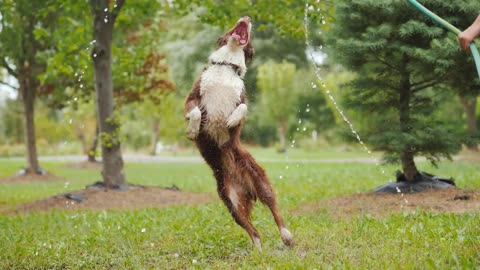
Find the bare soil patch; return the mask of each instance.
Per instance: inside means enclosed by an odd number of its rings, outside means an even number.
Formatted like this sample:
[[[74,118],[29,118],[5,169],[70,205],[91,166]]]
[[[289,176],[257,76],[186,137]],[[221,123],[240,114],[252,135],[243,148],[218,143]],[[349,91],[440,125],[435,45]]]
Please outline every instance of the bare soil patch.
[[[157,187],[136,186],[135,188],[124,191],[116,190],[106,190],[88,189],[66,193],[47,198],[38,200],[24,204],[13,210],[9,211],[12,214],[18,214],[39,211],[47,211],[52,209],[73,210],[85,209],[90,210],[109,210],[130,209],[153,208],[159,208],[177,205],[195,205],[207,203],[215,197],[210,194],[186,192]],[[83,198],[82,201],[67,198],[66,194],[70,197],[77,198]]]
[[[48,172],[42,175],[38,174],[22,174],[10,176],[6,177],[7,178],[0,179],[0,182],[4,183],[8,183],[29,182],[56,182],[65,181],[66,179],[62,177],[55,175],[51,173]]]
[[[480,190],[465,190],[451,188],[447,189],[432,190],[411,194],[389,194],[361,193],[332,198],[306,204],[301,206],[293,211],[297,214],[305,213],[326,212],[330,215],[339,218],[351,218],[364,215],[370,215],[374,217],[383,217],[394,213],[413,212],[419,209],[430,211],[437,213],[462,213],[480,211]]]

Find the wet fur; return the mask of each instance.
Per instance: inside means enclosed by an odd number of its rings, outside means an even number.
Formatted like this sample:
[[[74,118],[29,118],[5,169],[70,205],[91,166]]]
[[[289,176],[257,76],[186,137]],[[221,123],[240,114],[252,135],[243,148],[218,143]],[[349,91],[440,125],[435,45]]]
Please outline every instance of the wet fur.
[[[292,235],[286,228],[282,217],[277,208],[275,194],[266,174],[252,156],[240,145],[240,135],[244,120],[244,113],[246,113],[246,94],[243,82],[243,77],[246,71],[245,65],[251,61],[254,53],[251,41],[243,47],[243,64],[245,71],[241,67],[236,71],[234,67],[229,65],[215,66],[211,62],[203,71],[202,75],[212,69],[219,69],[219,74],[230,74],[229,71],[236,72],[242,83],[238,99],[231,109],[237,113],[236,117],[243,116],[240,121],[228,129],[226,121],[222,126],[214,127],[219,130],[213,130],[209,124],[214,116],[210,115],[207,106],[201,105],[209,102],[201,99],[207,98],[202,81],[203,75],[195,82],[190,93],[185,102],[185,114],[189,122],[187,132],[190,139],[194,140],[202,156],[212,170],[217,183],[217,191],[236,223],[246,230],[255,246],[261,250],[260,235],[251,222],[251,215],[254,204],[257,199],[269,207],[278,226],[283,242],[289,246],[293,244]],[[225,46],[229,46],[228,33],[217,41],[217,52]],[[226,91],[225,88],[236,87],[224,84],[228,81],[223,78],[212,78],[216,80],[214,85],[224,85],[225,89],[214,89],[214,91]],[[230,100],[221,100],[220,103],[233,102]],[[231,114],[228,119],[232,118]]]

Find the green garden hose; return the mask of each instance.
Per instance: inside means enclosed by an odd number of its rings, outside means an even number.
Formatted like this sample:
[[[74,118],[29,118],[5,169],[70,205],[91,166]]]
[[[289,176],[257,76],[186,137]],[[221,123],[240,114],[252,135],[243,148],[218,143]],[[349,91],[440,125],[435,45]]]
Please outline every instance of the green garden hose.
[[[415,0],[407,0],[408,2],[428,16],[436,22],[448,30],[452,32],[458,36],[461,32],[460,30],[443,19],[426,8]],[[480,78],[480,55],[478,50],[473,42],[470,44],[470,48],[473,55],[476,66],[477,72],[479,76],[479,80]]]

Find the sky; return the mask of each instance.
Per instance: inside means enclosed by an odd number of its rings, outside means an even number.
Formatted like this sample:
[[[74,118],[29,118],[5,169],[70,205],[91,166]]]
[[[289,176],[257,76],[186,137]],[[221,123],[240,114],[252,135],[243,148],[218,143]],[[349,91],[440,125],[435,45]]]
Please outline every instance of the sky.
[[[0,103],[2,103],[6,98],[10,98],[12,99],[17,97],[17,95],[16,90],[15,90],[10,87],[0,84]],[[18,85],[16,79],[10,76],[5,73],[0,71],[1,72],[0,76],[0,80],[9,84],[16,86]],[[0,23],[0,32],[2,31],[2,27]],[[0,12],[0,21],[2,18],[2,16]]]
[[[2,101],[7,98],[14,99],[17,97],[17,91],[14,89],[6,85],[2,84],[0,84],[0,100]],[[0,80],[16,87],[18,86],[18,81],[13,77],[3,72],[0,71]]]

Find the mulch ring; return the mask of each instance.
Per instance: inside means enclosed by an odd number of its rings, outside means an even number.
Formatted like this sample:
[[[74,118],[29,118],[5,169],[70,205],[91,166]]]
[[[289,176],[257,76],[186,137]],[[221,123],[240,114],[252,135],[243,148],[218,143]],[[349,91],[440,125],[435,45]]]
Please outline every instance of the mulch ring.
[[[446,189],[432,190],[411,194],[387,194],[361,193],[321,200],[303,205],[294,210],[294,214],[325,212],[337,218],[350,218],[365,215],[369,215],[379,218],[395,213],[412,212],[420,209],[437,213],[462,213],[480,211],[480,190],[466,190],[451,188]]]
[[[48,172],[44,173],[46,174],[19,174],[0,179],[0,183],[16,183],[35,182],[59,182],[67,180],[63,177],[58,176]]]
[[[48,211],[52,209],[71,210],[87,209],[88,210],[112,210],[127,209],[158,208],[177,205],[194,205],[203,204],[209,202],[215,197],[211,194],[186,192],[175,190],[168,188],[137,186],[133,188],[123,191],[119,190],[108,190],[88,189],[70,192],[38,200],[24,204],[15,209],[8,211],[9,214],[19,214],[40,211]]]

